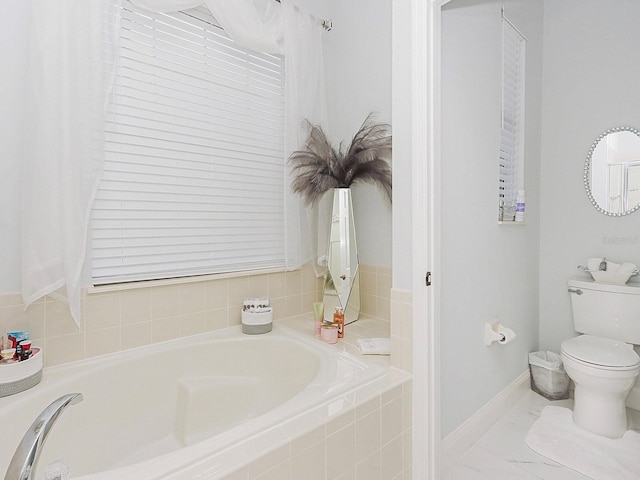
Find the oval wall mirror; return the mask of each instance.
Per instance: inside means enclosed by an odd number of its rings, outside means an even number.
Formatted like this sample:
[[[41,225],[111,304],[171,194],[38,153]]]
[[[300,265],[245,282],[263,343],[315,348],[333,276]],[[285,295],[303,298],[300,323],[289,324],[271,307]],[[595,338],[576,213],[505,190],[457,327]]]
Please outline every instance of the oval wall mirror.
[[[617,127],[608,130],[599,136],[592,145],[587,156],[584,172],[584,182],[588,197],[596,209],[607,215],[614,216],[620,216],[629,214],[640,208],[640,133],[637,129],[630,127]]]

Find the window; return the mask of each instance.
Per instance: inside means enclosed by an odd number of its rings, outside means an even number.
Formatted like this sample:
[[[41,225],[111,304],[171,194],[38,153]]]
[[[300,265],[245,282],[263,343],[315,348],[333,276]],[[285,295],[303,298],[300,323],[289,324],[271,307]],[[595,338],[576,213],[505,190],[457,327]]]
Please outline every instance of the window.
[[[503,15],[502,20],[503,33],[502,84],[502,112],[500,138],[499,163],[499,186],[500,220],[513,220],[518,191],[524,189],[524,109],[525,87],[525,49],[526,39]]]
[[[92,259],[94,284],[100,284],[202,274],[252,270],[284,266],[284,204],[285,182],[284,139],[284,59],[277,56],[257,53],[239,48],[215,22],[209,11],[203,7],[170,14],[148,13],[125,0],[123,4],[115,79],[106,124],[106,148],[105,171],[92,214]]]

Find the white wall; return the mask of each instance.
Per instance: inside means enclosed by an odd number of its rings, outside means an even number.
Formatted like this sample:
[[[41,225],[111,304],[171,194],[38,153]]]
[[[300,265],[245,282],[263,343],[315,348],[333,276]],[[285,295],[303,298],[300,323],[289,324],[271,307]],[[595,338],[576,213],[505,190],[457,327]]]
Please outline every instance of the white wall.
[[[527,369],[527,353],[536,349],[538,340],[538,309],[539,165],[542,46],[542,3],[536,0],[495,1],[453,0],[442,11],[442,181],[441,268],[442,272],[441,317],[441,377],[442,435],[448,434]],[[501,6],[504,2],[507,17],[527,36],[526,56],[525,187],[527,196],[526,226],[501,226],[497,224],[498,149],[501,103]],[[517,337],[511,344],[486,346],[483,342],[484,324],[498,319],[516,332]]]
[[[583,186],[583,171],[585,158],[592,143],[600,134],[611,127],[629,125],[640,129],[640,90],[637,85],[640,74],[640,32],[637,21],[640,16],[640,3],[635,0],[547,0],[544,4],[544,57],[543,102],[540,268],[540,348],[559,351],[561,341],[575,334],[572,324],[570,300],[566,290],[566,278],[582,276],[575,266],[585,263],[587,258],[605,256],[613,261],[629,261],[640,264],[640,213],[618,218],[611,218],[596,211],[589,202]]]
[[[31,2],[22,0],[5,0],[0,3],[0,72],[0,90],[2,94],[2,108],[0,112],[0,284],[0,293],[12,293],[19,292],[21,279],[20,268],[20,232],[19,215],[21,140],[22,136],[24,81],[27,66],[28,24]]]
[[[333,30],[325,36],[328,108],[329,122],[329,136],[336,144],[342,141],[347,146],[369,112],[377,112],[379,121],[391,123],[392,63],[391,47],[392,43],[391,29],[392,17],[391,0],[342,0],[335,3],[331,12],[327,13],[333,19]],[[391,267],[392,236],[391,208],[376,187],[368,184],[356,184],[352,189],[359,257],[361,264]],[[394,151],[393,162],[395,171],[396,156]]]
[[[411,2],[407,0],[392,0],[392,14],[393,24],[392,31],[393,59],[392,63],[393,107],[393,204],[393,239],[392,246],[393,288],[409,291],[412,289],[412,180],[411,149],[412,135],[411,70]]]

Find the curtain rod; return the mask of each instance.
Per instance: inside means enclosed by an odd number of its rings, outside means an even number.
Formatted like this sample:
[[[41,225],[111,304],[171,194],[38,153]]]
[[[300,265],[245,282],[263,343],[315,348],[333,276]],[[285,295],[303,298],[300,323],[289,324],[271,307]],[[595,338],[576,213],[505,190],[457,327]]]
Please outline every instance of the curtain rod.
[[[331,31],[332,29],[332,20],[322,19],[320,19],[312,15],[312,19],[313,18],[321,22],[321,25],[323,29],[327,31]],[[278,3],[281,3],[281,0],[274,0]]]

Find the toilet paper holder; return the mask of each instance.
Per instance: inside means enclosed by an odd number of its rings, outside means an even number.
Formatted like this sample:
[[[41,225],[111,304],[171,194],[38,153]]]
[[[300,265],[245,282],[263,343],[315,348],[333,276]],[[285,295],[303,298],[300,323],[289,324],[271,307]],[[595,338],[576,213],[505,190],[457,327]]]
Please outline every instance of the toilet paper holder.
[[[504,344],[511,342],[516,336],[514,331],[504,326],[498,321],[494,321],[485,323],[484,332],[484,342],[487,347],[493,343]]]

